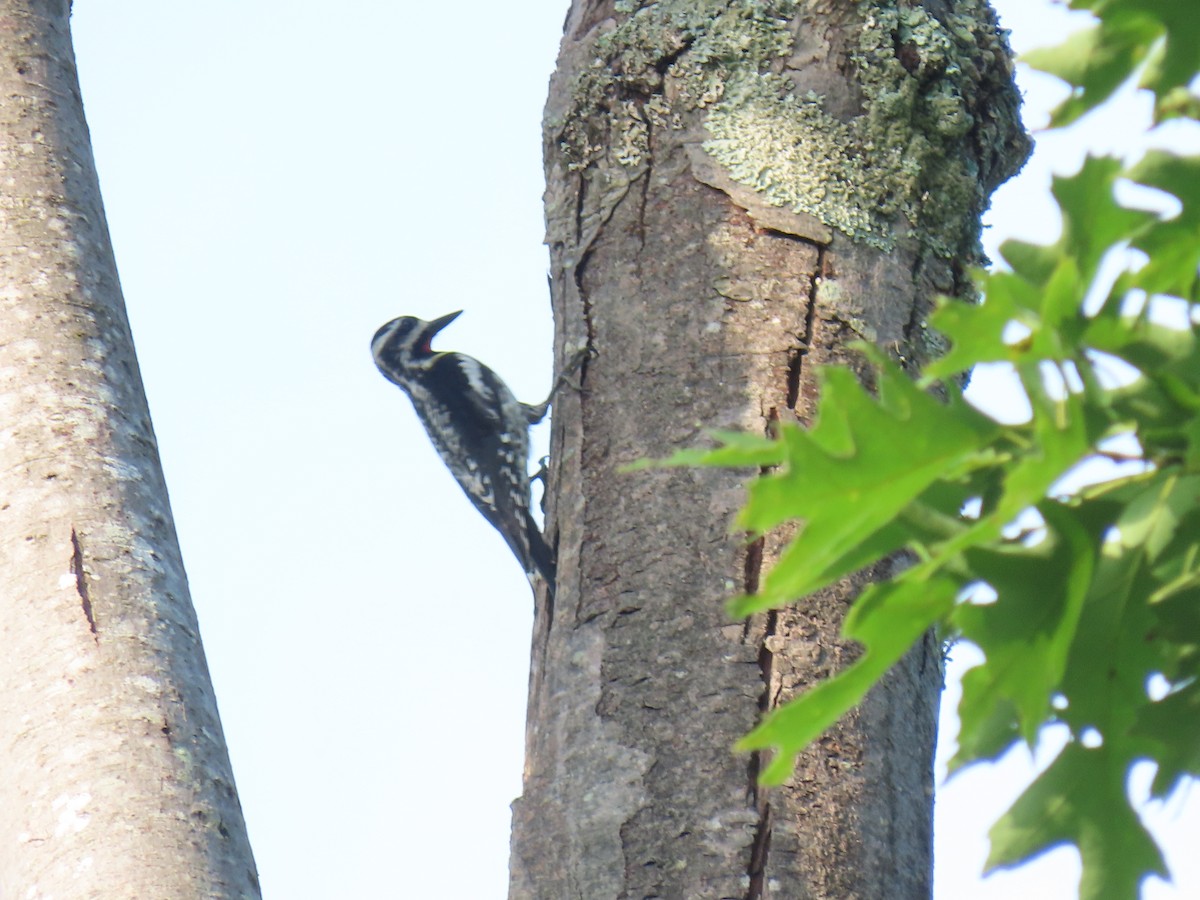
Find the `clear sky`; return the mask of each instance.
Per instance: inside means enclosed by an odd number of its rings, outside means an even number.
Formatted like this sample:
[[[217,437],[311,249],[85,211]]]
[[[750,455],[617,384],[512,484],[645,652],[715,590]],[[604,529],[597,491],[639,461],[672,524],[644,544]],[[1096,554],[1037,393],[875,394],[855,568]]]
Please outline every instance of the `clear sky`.
[[[510,803],[520,792],[531,601],[521,568],[443,470],[404,397],[374,371],[367,345],[377,325],[399,314],[436,315],[465,308],[440,344],[485,359],[524,400],[540,400],[550,383],[550,321],[541,203],[540,118],[567,0],[439,4],[352,0],[279,4],[241,0],[176,3],[148,0],[76,0],[73,24],[84,94],[116,253],[195,601],[265,895],[272,900],[505,897]],[[967,772],[938,793],[938,900],[1071,897],[1078,876],[1074,850],[1058,850],[1027,869],[978,882],[986,828],[1033,775],[1022,751],[995,768]],[[1110,152],[1137,130],[1124,120],[1050,142],[997,200],[988,243],[1010,235],[1051,240],[1058,222],[1045,198],[1050,168],[1071,172],[1086,140]],[[1146,898],[1200,897],[1200,805],[1193,798],[1159,807],[1178,890],[1154,883]],[[1019,50],[1057,39],[1063,19],[1043,0],[997,2]],[[1015,409],[1000,380],[980,376],[981,397],[994,408]],[[1043,82],[1025,80],[1032,109],[1045,106]]]

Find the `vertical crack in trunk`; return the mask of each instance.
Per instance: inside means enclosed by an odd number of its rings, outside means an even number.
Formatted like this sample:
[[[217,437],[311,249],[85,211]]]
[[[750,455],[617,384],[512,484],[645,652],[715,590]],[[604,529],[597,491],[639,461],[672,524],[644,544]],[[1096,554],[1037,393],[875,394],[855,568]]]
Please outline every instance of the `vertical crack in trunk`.
[[[804,330],[800,340],[800,345],[790,354],[787,377],[786,394],[786,405],[789,410],[795,410],[799,400],[802,378],[804,357],[810,352],[812,344],[818,292],[825,268],[825,249],[823,245],[817,245],[818,258],[815,272],[811,275],[804,317]]]
[[[759,537],[752,541],[747,549],[744,567],[744,591],[748,596],[757,592],[760,582],[764,542],[764,537]]]
[[[639,272],[639,279],[641,274],[641,261],[645,253],[646,239],[646,212],[653,171],[653,141],[654,137],[652,124],[644,109],[639,106],[639,114],[646,130],[646,168],[641,175],[642,185],[640,204],[638,209],[639,251],[636,261]]]
[[[587,189],[587,182],[581,173],[576,179],[578,186],[575,208],[575,245],[577,249],[581,245],[583,240],[583,225],[585,217],[585,204]]]
[[[759,900],[763,894],[772,833],[770,804],[766,796],[766,790],[759,785],[759,777],[764,765],[764,751],[753,751],[748,766],[748,797],[758,813],[747,869],[748,885],[744,900]],[[759,699],[760,718],[768,712],[772,705],[772,687],[774,664],[774,653],[769,647],[777,628],[777,611],[771,610],[766,613],[766,624],[759,652],[759,666],[763,684]]]
[[[758,813],[747,870],[748,886],[743,900],[760,900],[764,895],[772,831],[770,803],[758,782],[764,763],[764,751],[754,751],[748,765],[748,799]],[[810,277],[799,344],[789,355],[786,379],[786,408],[794,413],[800,399],[804,359],[812,348],[818,294],[827,266],[825,246],[818,245],[817,263]],[[758,659],[762,688],[758,701],[760,720],[768,714],[777,702],[777,693],[773,690],[775,655],[771,647],[779,626],[777,610],[768,610],[765,615],[765,621],[760,641]],[[762,576],[765,538],[761,536],[752,542],[747,550],[743,577],[745,594],[751,595],[758,591]],[[773,406],[768,412],[765,432],[768,437],[778,438],[780,418],[779,409]],[[751,631],[749,618],[744,626],[743,637],[749,638]],[[760,476],[768,474],[772,467],[762,467]]]
[[[586,250],[571,270],[571,276],[576,294],[578,298],[586,337],[587,348],[595,354],[595,329],[592,304],[583,282],[585,270],[590,259],[590,250]],[[579,393],[579,418],[581,425],[586,420],[587,392],[582,389]],[[580,584],[580,589],[576,591],[575,622],[579,621],[582,615],[582,603],[586,593]],[[582,577],[582,562],[577,571],[577,577]],[[548,642],[549,636],[550,624],[547,620],[546,633]],[[581,374],[580,385],[582,386],[585,375]],[[551,614],[554,609],[550,607]]]
[[[763,895],[772,832],[770,803],[766,798],[766,791],[759,786],[759,776],[763,767],[763,751],[753,751],[748,764],[747,798],[759,813],[747,867],[748,883],[745,900],[759,900]],[[770,609],[765,615],[765,625],[759,647],[758,661],[762,686],[758,704],[761,719],[773,705],[772,686],[774,678],[774,654],[770,644],[778,628],[778,612]],[[748,595],[756,593],[761,582],[765,538],[761,536],[753,541],[747,551],[744,573],[744,592]],[[770,407],[765,433],[770,437],[777,437],[780,417],[777,407]],[[772,467],[762,467],[760,476],[767,474]],[[748,636],[749,622],[748,618],[743,634]]]
[[[764,766],[764,751],[753,751],[748,767],[748,796],[758,813],[747,871],[749,879],[745,900],[758,900],[762,897],[772,834],[770,805],[764,788],[759,785],[759,776]],[[773,705],[772,684],[774,677],[774,654],[770,647],[778,626],[778,612],[770,609],[766,614],[766,622],[760,646],[758,661],[763,684],[758,703],[761,718],[767,714]]]
[[[927,318],[933,306],[932,299],[928,299],[927,288],[923,291],[921,285],[925,278],[926,265],[923,256],[918,256],[914,263],[912,271],[912,281],[916,289],[912,295],[911,305],[908,318],[902,330],[904,351],[896,351],[901,363],[908,367],[920,368],[924,361],[920,352],[913,358],[906,358],[905,353],[912,353],[913,349],[928,346],[920,332],[924,329]]]
[[[592,304],[587,291],[583,285],[584,272],[590,260],[591,250],[586,250],[573,269],[573,276],[575,287],[579,297],[582,308],[582,316],[585,328],[587,347],[594,352],[596,351],[595,342],[595,330]],[[583,394],[581,391],[581,403]]]
[[[913,293],[909,317],[902,331],[906,343],[911,343],[914,335],[924,318],[924,305],[921,301],[923,294],[921,287],[926,267],[924,255],[918,255],[912,264],[912,283],[916,289]]]
[[[86,575],[84,568],[82,546],[76,530],[73,526],[71,532],[72,556],[69,570],[74,574],[77,593],[80,599],[82,610],[88,622],[90,630],[98,644],[98,633],[89,592]]]
[[[765,537],[759,536],[752,541],[747,548],[743,569],[743,593],[748,596],[757,593],[761,582]],[[776,407],[772,406],[767,414],[767,424],[764,430],[767,437],[778,438],[780,416]],[[750,638],[752,617],[746,617],[743,625],[742,636],[744,642]],[[768,474],[773,467],[766,466],[760,468],[760,476]]]
[[[591,240],[584,242],[585,197],[587,192],[587,181],[581,172],[576,178],[577,190],[575,217],[575,246],[571,249],[565,261],[572,282],[582,308],[581,312],[586,332],[587,347],[595,351],[593,315],[590,300],[583,282],[586,269],[590,260],[591,250]]]
[[[760,900],[763,896],[763,891],[766,879],[765,875],[771,839],[771,815],[770,804],[764,800],[761,804],[760,815],[751,849],[750,863],[748,871],[749,879],[745,900]],[[757,779],[757,771],[753,775]]]
[[[798,402],[802,371],[803,359],[807,352],[807,348],[801,347],[791,352],[789,360],[786,399],[786,405],[789,410],[795,410]]]

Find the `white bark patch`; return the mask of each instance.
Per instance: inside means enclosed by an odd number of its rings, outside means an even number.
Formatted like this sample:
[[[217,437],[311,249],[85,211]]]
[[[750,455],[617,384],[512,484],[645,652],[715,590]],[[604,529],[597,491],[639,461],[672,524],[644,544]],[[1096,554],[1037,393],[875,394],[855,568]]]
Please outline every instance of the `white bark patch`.
[[[156,698],[163,695],[163,685],[159,680],[146,676],[135,676],[125,680],[127,684],[137,688],[146,694]]]
[[[52,802],[52,808],[58,812],[58,817],[55,833],[55,837],[78,833],[88,826],[92,816],[84,811],[92,799],[90,793],[82,792],[74,795],[61,795]]]

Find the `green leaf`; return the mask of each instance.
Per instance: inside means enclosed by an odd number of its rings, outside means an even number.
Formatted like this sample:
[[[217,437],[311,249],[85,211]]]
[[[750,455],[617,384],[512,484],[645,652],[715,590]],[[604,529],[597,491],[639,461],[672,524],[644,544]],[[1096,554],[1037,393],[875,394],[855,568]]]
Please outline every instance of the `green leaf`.
[[[1073,509],[1048,500],[1038,507],[1048,526],[1046,536],[1034,547],[1017,545],[995,548],[977,548],[966,551],[967,569],[996,592],[996,602],[984,605],[962,604],[949,617],[962,636],[982,649],[988,663],[973,670],[971,679],[964,679],[960,716],[959,749],[952,764],[953,769],[979,758],[980,747],[988,754],[1000,749],[991,744],[996,726],[990,719],[998,705],[1012,711],[1018,731],[1032,747],[1050,711],[1051,697],[1059,690],[1094,568],[1098,538],[1079,522]]]
[[[1093,27],[1076,33],[1057,46],[1031,51],[1021,56],[1022,61],[1035,68],[1060,78],[1074,88],[1070,97],[1053,112],[1051,126],[1059,128],[1069,124],[1108,99],[1118,87],[1131,77],[1136,68],[1147,56],[1150,46],[1160,31],[1149,16],[1133,15],[1104,19]]]
[[[1000,250],[1015,271],[982,276],[979,281],[986,294],[979,306],[944,300],[931,318],[931,324],[951,341],[952,350],[925,368],[926,379],[946,378],[980,363],[1028,359],[1065,361],[1082,355],[1081,341],[1089,322],[1080,307],[1105,255],[1115,246],[1146,231],[1157,221],[1152,214],[1119,206],[1114,199],[1114,183],[1126,173],[1118,159],[1089,157],[1075,176],[1054,178],[1053,191],[1063,213],[1063,234],[1054,246],[1044,247],[1009,241]],[[1021,325],[1030,332],[1025,339],[1016,339],[1008,332],[1012,325]]]
[[[1158,95],[1160,110],[1162,99],[1170,100],[1173,92],[1188,85],[1200,68],[1200,25],[1193,5],[1172,0],[1111,0],[1100,14],[1105,21],[1110,17],[1115,20],[1127,16],[1131,19],[1142,16],[1152,17],[1164,40],[1155,47],[1151,62],[1141,81],[1141,86],[1151,89]]]
[[[1037,245],[1014,239],[1010,239],[1000,244],[1000,255],[1015,273],[1035,285],[1039,286],[1045,283],[1061,262],[1063,256],[1060,245]],[[1036,303],[1029,308],[1037,308]],[[994,276],[1002,273],[990,273]]]
[[[1139,885],[1147,872],[1169,877],[1161,853],[1129,805],[1126,793],[1126,764],[1103,746],[1091,750],[1071,742],[1045,772],[1027,789],[1008,812],[990,829],[991,849],[985,871],[1016,865],[1060,844],[1073,843],[1079,848],[1083,865],[1079,897],[1085,900],[1137,900]]]
[[[962,677],[962,699],[959,706],[960,729],[956,741],[957,746],[955,754],[948,763],[947,770],[951,775],[970,764],[981,761],[997,759],[1021,739],[1017,707],[998,688],[989,665],[985,663],[971,668]]]
[[[1061,78],[1074,88],[1071,95],[1052,115],[1052,127],[1063,127],[1105,101],[1145,63],[1139,85],[1155,92],[1158,119],[1178,114],[1180,107],[1189,108],[1181,96],[1200,66],[1200,27],[1191,4],[1177,0],[1076,0],[1071,7],[1092,10],[1100,21],[1093,27],[1075,34],[1059,46],[1032,51],[1021,58],[1031,66]]]
[[[1109,502],[1080,504],[1079,515],[1104,535],[1104,542],[1086,598],[1083,617],[1076,632],[1060,688],[1067,704],[1057,715],[1078,735],[1095,728],[1115,756],[1123,754],[1130,763],[1138,752],[1128,736],[1138,709],[1148,701],[1144,685],[1157,666],[1158,650],[1146,639],[1154,624],[1145,601],[1154,587],[1141,545],[1132,551],[1121,547],[1122,521],[1129,522],[1128,508],[1113,520]]]
[[[1180,476],[1177,472],[1152,471],[1107,493],[1101,501],[1117,513],[1100,507],[1094,516],[1096,524],[1112,523],[1063,683],[1067,704],[1063,717],[1078,735],[1088,728],[1097,728],[1111,754],[1129,764],[1146,756],[1160,763],[1154,789],[1160,796],[1172,789],[1185,774],[1200,774],[1200,757],[1191,736],[1200,731],[1200,720],[1184,714],[1196,704],[1196,678],[1200,661],[1200,475]],[[1155,674],[1164,680],[1169,690],[1166,699],[1151,703],[1146,686]]]
[[[957,398],[944,403],[919,389],[902,370],[873,352],[877,368],[880,399],[871,398],[847,368],[827,368],[822,371],[823,386],[816,424],[808,432],[792,426],[781,430],[786,459],[780,470],[760,477],[750,487],[749,500],[739,520],[741,526],[759,534],[794,518],[803,521],[803,528],[783,558],[765,578],[758,595],[738,600],[734,609],[740,614],[780,605],[819,588],[848,572],[847,565],[859,566],[871,560],[860,550],[938,479],[965,478],[973,467],[992,460],[982,452],[999,427]],[[891,535],[873,545],[871,553],[895,549]]]
[[[1054,176],[1051,189],[1058,202],[1064,218],[1063,233],[1059,243],[1064,253],[1075,260],[1084,284],[1093,279],[1104,256],[1113,245],[1128,238],[1154,221],[1156,217],[1149,212],[1129,209],[1117,204],[1114,195],[1114,184],[1120,177],[1127,177],[1120,159],[1088,156],[1078,173],[1069,177]]]
[[[1175,217],[1154,223],[1133,241],[1133,245],[1148,255],[1147,264],[1138,272],[1137,285],[1150,293],[1168,293],[1184,298],[1197,299],[1197,270],[1200,265],[1200,156],[1182,156],[1155,150],[1147,153],[1144,158],[1127,173],[1128,177],[1139,183],[1167,192],[1177,198],[1182,204],[1182,211]]]
[[[1041,383],[1041,372],[1033,366],[1031,371],[1017,366],[1033,409],[1033,421],[1030,427],[1010,431],[1032,435],[1027,450],[1016,457],[1008,467],[1004,479],[1002,496],[990,518],[994,524],[1005,525],[1012,521],[1024,510],[1039,503],[1053,485],[1066,473],[1090,453],[1094,437],[1089,434],[1082,401],[1078,395],[1069,394],[1059,401],[1049,397]]]
[[[764,467],[777,465],[784,460],[784,446],[776,439],[742,432],[725,430],[712,430],[707,434],[722,445],[714,449],[690,448],[678,451],[668,458],[660,460],[640,459],[624,467],[621,471],[637,471],[651,468],[700,466],[707,467]]]
[[[1174,88],[1160,95],[1156,106],[1157,118],[1159,122],[1177,118],[1192,119],[1200,119],[1200,98],[1195,95],[1187,88]]]
[[[1089,321],[1081,340],[1087,346],[1121,358],[1144,372],[1171,372],[1187,378],[1191,375],[1191,383],[1197,385],[1200,373],[1192,364],[1196,361],[1197,343],[1195,331],[1169,327],[1152,321],[1144,311],[1135,316],[1123,316],[1119,314],[1120,301],[1110,301],[1101,313]]]
[[[1152,788],[1152,795],[1163,799],[1181,785],[1185,777],[1200,777],[1200,687],[1194,682],[1188,686],[1143,709],[1138,719],[1135,730],[1140,737],[1152,741],[1156,749],[1154,755],[1159,767]]]
[[[1063,688],[1071,701],[1066,716],[1076,729],[1094,726],[1118,742],[1138,710],[1148,702],[1145,685],[1153,673],[1179,684],[1196,674],[1189,664],[1200,649],[1200,611],[1194,603],[1200,593],[1200,475],[1181,475],[1177,469],[1149,471],[1110,488],[1106,484],[1094,490],[1079,504],[1079,516],[1090,520],[1092,532],[1104,534],[1105,542],[1087,602],[1085,626],[1080,628]]]
[[[1184,517],[1194,512],[1200,499],[1200,476],[1181,477],[1175,473],[1160,473],[1146,482],[1145,488],[1130,501],[1115,524],[1118,530],[1115,551],[1136,551],[1152,562],[1160,558],[1166,548],[1177,539],[1180,524]]]
[[[869,689],[912,645],[932,624],[952,607],[958,588],[957,581],[937,575],[926,580],[918,570],[910,569],[901,581],[871,586],[861,595],[845,622],[843,633],[865,645],[863,655],[847,669],[768,715],[760,725],[738,742],[735,750],[746,751],[773,748],[778,752],[761,776],[762,782],[770,784],[780,784],[793,769],[796,756],[817,737],[862,700]]]
[[[1041,302],[1041,293],[1037,286],[1024,278],[1011,273],[998,273],[983,280],[987,292],[982,304],[976,305],[949,298],[942,298],[929,323],[952,343],[951,349],[944,355],[928,364],[924,371],[925,383],[952,376],[985,362],[1013,362],[1024,353],[1024,342],[1014,343],[1006,340],[1006,331],[1012,323],[1022,325],[1032,331],[1039,326],[1038,308]]]

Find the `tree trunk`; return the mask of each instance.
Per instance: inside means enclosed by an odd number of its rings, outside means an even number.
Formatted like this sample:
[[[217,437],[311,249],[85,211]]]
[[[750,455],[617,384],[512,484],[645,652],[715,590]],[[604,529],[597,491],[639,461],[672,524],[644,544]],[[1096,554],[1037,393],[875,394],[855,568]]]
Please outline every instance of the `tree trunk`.
[[[620,471],[630,462],[705,443],[705,428],[768,430],[781,418],[809,422],[816,398],[812,363],[852,362],[848,341],[870,339],[910,364],[920,364],[937,346],[922,324],[936,292],[969,297],[968,266],[980,263],[979,219],[992,189],[1017,168],[1027,152],[1006,43],[985,3],[722,0],[575,0],[569,13],[545,119],[548,227],[559,360],[584,343],[596,350],[577,392],[562,391],[555,406],[548,533],[558,546],[558,598],[539,604],[533,644],[524,793],[514,806],[510,898],[920,898],[931,886],[932,761],[941,673],[940,647],[930,635],[856,711],[812,747],[784,787],[768,791],[756,783],[764,761],[729,749],[763,714],[846,665],[857,651],[838,636],[844,611],[871,573],[748,623],[729,621],[724,604],[731,594],[753,590],[787,535],[750,543],[729,532],[748,474],[716,470]]]
[[[178,898],[258,897],[257,878],[185,578],[101,203],[70,40],[68,0],[0,0],[0,373],[0,626],[4,630],[0,670],[0,891],[5,897]]]

